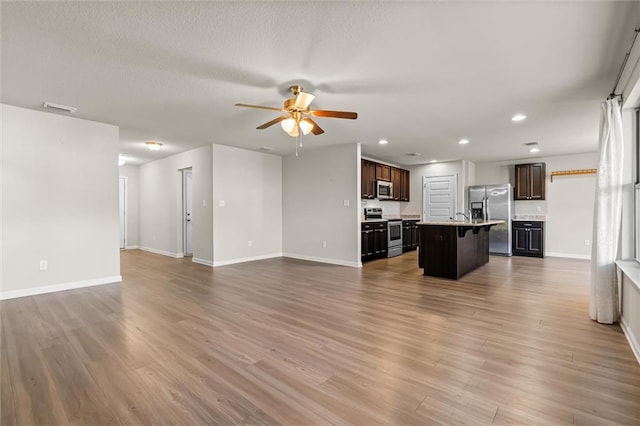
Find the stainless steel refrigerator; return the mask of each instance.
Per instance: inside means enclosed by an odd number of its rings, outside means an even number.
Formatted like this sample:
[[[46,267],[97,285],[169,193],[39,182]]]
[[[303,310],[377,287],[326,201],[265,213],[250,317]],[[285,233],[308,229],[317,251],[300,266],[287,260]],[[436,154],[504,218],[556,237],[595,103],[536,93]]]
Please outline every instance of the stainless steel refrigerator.
[[[493,226],[490,230],[490,254],[508,256],[512,256],[511,224],[513,200],[512,189],[511,184],[505,184],[470,186],[468,190],[469,209],[471,218],[478,220],[503,220],[505,223]]]

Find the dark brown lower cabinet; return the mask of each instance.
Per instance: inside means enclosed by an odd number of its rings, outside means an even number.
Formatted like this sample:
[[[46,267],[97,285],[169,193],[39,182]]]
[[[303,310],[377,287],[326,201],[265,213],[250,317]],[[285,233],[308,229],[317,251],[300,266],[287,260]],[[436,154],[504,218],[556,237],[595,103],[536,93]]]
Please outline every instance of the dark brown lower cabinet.
[[[544,257],[544,222],[540,221],[512,221],[512,250],[514,256]]]
[[[387,257],[387,221],[375,222],[362,223],[361,228],[361,260],[364,261]]]
[[[403,252],[414,250],[419,246],[418,238],[418,228],[417,224],[418,220],[403,220]]]

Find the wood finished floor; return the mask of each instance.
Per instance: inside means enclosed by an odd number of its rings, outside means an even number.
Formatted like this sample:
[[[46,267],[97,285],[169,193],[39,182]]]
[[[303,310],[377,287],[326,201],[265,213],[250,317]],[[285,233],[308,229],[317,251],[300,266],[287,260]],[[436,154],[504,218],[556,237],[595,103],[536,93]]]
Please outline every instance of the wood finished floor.
[[[456,281],[425,277],[417,267],[416,252],[369,263],[362,270],[287,259],[275,259],[215,268],[134,250],[122,252],[122,283],[11,300],[1,302],[1,424],[177,424],[358,424],[546,424],[640,424],[640,369],[619,326],[599,325],[588,319],[588,261],[492,257],[489,264]]]

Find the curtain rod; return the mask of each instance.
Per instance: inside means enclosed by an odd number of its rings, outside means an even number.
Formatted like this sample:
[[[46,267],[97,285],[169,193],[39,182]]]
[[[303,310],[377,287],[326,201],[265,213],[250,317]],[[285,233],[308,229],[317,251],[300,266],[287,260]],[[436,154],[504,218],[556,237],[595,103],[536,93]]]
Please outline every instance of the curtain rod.
[[[623,72],[631,52],[637,39],[638,35],[640,32],[640,27],[636,27],[634,30],[635,34],[633,40],[630,45],[626,53],[620,69],[616,79],[615,83],[611,92],[607,99],[612,99],[616,97],[622,98],[622,94],[615,94],[615,91],[618,85]]]

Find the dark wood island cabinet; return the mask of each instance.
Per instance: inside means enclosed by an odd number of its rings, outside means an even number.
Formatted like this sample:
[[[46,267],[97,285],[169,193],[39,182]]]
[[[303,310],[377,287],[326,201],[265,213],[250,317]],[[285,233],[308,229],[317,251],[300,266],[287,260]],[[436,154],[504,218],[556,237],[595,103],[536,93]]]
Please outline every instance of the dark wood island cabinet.
[[[483,265],[489,262],[489,231],[492,226],[505,222],[502,221],[490,221],[464,222],[452,221],[450,222],[422,222],[417,224],[419,229],[419,267],[424,269],[424,275],[455,279],[457,279]]]

